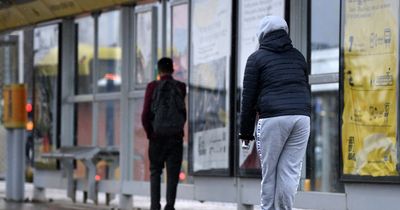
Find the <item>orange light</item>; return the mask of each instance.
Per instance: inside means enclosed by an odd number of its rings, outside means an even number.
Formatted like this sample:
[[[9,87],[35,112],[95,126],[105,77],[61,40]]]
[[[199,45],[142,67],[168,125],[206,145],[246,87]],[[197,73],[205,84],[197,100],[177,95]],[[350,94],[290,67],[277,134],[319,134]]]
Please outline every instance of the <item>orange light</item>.
[[[28,103],[27,105],[26,103],[26,112],[28,112],[28,113],[32,111],[33,107],[32,108],[32,104]]]
[[[186,174],[184,172],[180,172],[179,177],[180,180],[182,181],[186,179]]]
[[[105,74],[104,78],[110,80],[116,80],[116,76],[114,74],[108,73],[106,74]]]
[[[100,175],[96,175],[95,178],[96,181],[100,181],[101,180],[101,176]]]
[[[34,123],[32,121],[28,121],[26,124],[26,130],[31,131],[32,131],[34,127]]]

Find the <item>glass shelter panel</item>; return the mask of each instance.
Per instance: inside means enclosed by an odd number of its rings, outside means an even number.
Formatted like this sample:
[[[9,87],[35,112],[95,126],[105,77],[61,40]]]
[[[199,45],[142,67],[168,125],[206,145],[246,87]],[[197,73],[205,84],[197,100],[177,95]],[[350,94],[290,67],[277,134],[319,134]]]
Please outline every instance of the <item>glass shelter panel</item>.
[[[230,150],[229,119],[230,115],[229,104],[229,87],[231,28],[231,1],[195,0],[192,5],[192,38],[191,43],[192,47],[192,54],[191,71],[189,81],[189,88],[190,92],[189,97],[190,105],[189,110],[189,116],[191,144],[190,158],[191,162],[191,171],[195,173],[216,174],[228,175],[230,166]]]
[[[174,64],[174,78],[188,84],[189,52],[189,6],[186,2],[185,4],[181,4],[172,6],[172,28],[171,32],[172,42],[172,56]],[[190,182],[187,175],[188,173],[188,160],[189,136],[188,123],[186,123],[184,130],[184,148],[183,153],[182,174],[184,174],[180,176],[180,181],[185,183]],[[188,97],[186,97],[186,108],[188,111]]]
[[[121,51],[121,11],[111,11],[113,12],[102,13],[99,18],[99,26],[98,35],[99,39],[98,48],[98,57],[97,80],[96,82],[99,93],[112,92],[116,92],[120,91],[121,83],[121,60],[122,56]]]
[[[340,14],[340,1],[322,0],[312,0],[311,5],[311,57],[312,67],[311,72],[312,74],[333,73],[339,73],[339,62],[338,58],[339,54]]]
[[[75,73],[76,81],[76,89],[75,87],[76,94],[89,94],[93,93],[93,77],[94,69],[93,71],[94,53],[94,17],[85,17],[75,20],[78,25],[78,45],[77,62],[76,75]]]
[[[59,72],[59,26],[57,25],[48,26],[34,29],[34,85],[32,97],[28,101],[34,115],[33,124],[35,130],[27,132],[27,149],[34,144],[35,167],[56,168],[56,160],[41,159],[41,155],[55,150],[57,146],[57,130],[56,116],[58,112],[57,101],[58,90],[57,83]]]
[[[285,7],[285,0],[264,1],[254,0],[250,0],[248,1],[239,1],[239,43],[238,63],[237,78],[238,78],[237,85],[237,95],[238,93],[237,103],[236,118],[239,119],[241,102],[240,98],[243,85],[243,80],[246,62],[248,58],[258,47],[258,39],[256,35],[258,29],[259,21],[266,15],[275,15],[284,17]],[[261,173],[260,168],[260,162],[257,154],[257,150],[254,141],[251,141],[249,150],[243,150],[239,148],[239,175],[244,176],[260,176]],[[237,126],[239,129],[239,120],[237,120]]]
[[[98,102],[98,123],[97,121],[98,137],[97,146],[102,147],[118,147],[120,144],[120,101],[102,101]]]
[[[344,187],[339,178],[339,171],[340,165],[338,161],[340,153],[339,144],[339,126],[338,122],[339,102],[337,99],[339,98],[339,93],[337,87],[329,90],[325,87],[324,91],[314,91],[312,94],[312,105],[311,126],[311,130],[306,157],[306,171],[307,177],[310,181],[310,185],[308,189],[313,191],[334,192],[344,192]]]
[[[133,179],[136,181],[150,181],[150,166],[148,154],[148,141],[149,141],[147,137],[141,121],[141,116],[143,108],[144,99],[142,98],[140,99],[136,99],[130,102],[134,106],[133,113],[133,130],[134,140],[133,145],[134,149],[133,166],[134,166],[133,171]]]
[[[305,190],[329,192],[343,192],[344,188],[343,184],[339,181],[339,167],[338,163],[339,151],[339,126],[338,119],[339,107],[338,100],[339,96],[338,91],[339,87],[337,83],[314,85],[311,87],[312,91],[312,105],[311,128],[310,138],[307,150],[306,159],[306,178],[307,180]],[[313,0],[311,4],[311,74],[338,73],[339,69],[339,63],[340,3],[339,1]]]
[[[92,114],[93,116],[93,106],[91,102],[88,102],[84,103],[79,103],[75,104],[75,126],[76,144],[79,146],[91,146],[92,144],[92,131],[93,127],[92,123],[93,119]]]
[[[172,7],[172,50],[172,56],[174,64],[174,78],[183,82],[187,83],[188,79],[189,51],[189,15],[188,17],[189,8],[188,4],[181,4]]]
[[[153,14],[151,10],[146,12],[136,13],[136,28],[135,32],[136,42],[135,56],[136,54],[135,71],[136,71],[134,80],[136,88],[144,88],[147,84],[149,82],[154,79],[154,70],[155,72],[153,57],[153,44],[154,46],[153,39],[153,18],[152,20]]]

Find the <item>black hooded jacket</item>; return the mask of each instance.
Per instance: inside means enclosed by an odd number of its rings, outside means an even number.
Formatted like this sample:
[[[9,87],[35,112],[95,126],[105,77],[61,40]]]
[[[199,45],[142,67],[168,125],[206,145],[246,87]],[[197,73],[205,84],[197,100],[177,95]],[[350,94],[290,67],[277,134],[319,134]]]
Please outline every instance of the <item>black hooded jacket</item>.
[[[303,56],[297,49],[293,48],[292,42],[285,30],[276,30],[265,35],[261,41],[259,49],[248,58],[245,70],[243,85],[241,112],[240,139],[254,139],[253,135],[256,116],[257,112],[260,118],[265,118],[289,115],[301,115],[310,116],[311,112],[311,95],[310,86],[308,82],[308,75],[307,64]]]

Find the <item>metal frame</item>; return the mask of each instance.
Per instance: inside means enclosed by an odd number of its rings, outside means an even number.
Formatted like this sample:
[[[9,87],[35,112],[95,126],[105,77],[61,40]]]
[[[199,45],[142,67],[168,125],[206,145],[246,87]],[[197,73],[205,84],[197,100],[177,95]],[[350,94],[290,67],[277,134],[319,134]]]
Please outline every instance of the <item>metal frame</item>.
[[[94,98],[95,98],[98,91],[97,86],[98,71],[99,61],[98,62],[99,54],[99,45],[98,47],[99,41],[99,18],[101,14],[100,12],[97,12],[92,14],[92,16],[94,20],[94,54],[93,59],[92,86],[93,93]],[[92,146],[96,146],[97,145],[98,133],[97,125],[98,119],[98,111],[99,109],[98,102],[94,100],[92,102],[92,142],[91,140]]]
[[[61,109],[61,119],[64,121],[61,124],[61,146],[71,146],[75,143],[73,142],[74,136],[74,115],[75,109],[74,104],[66,103],[65,99],[74,95],[75,91],[75,85],[70,84],[74,84],[75,78],[75,66],[70,64],[75,63],[76,53],[76,48],[75,44],[77,40],[76,39],[76,30],[75,23],[73,19],[68,19],[63,21],[62,28],[62,37],[61,42],[63,43],[61,55],[62,59],[61,70],[61,76],[63,80],[61,87],[62,96],[61,97],[62,102]]]

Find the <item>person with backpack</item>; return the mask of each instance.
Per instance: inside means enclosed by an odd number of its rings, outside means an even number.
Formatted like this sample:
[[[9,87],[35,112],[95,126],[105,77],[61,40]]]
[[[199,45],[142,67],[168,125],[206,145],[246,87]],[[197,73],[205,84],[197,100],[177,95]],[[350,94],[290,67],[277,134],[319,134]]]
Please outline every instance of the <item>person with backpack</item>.
[[[159,60],[157,64],[159,77],[161,79],[150,82],[147,86],[145,94],[142,116],[142,123],[149,141],[150,178],[151,204],[150,210],[161,210],[160,197],[161,175],[165,163],[167,172],[167,189],[166,198],[167,202],[164,210],[175,210],[174,206],[176,197],[177,189],[183,156],[183,147],[184,125],[186,121],[186,108],[185,103],[186,89],[186,85],[182,82],[175,80],[172,76],[173,70],[173,63],[172,59],[164,57]]]
[[[310,86],[308,80],[308,67],[304,57],[298,50],[293,47],[292,42],[288,34],[288,27],[286,22],[283,18],[276,16],[266,16],[261,20],[258,33],[259,47],[248,59],[246,64],[243,85],[241,113],[240,134],[239,138],[244,142],[254,140],[254,128],[257,112],[259,117],[256,127],[256,144],[261,162],[262,170],[261,193],[261,210],[291,210],[294,202],[294,198],[299,182],[303,158],[305,153],[310,133],[311,95]]]

